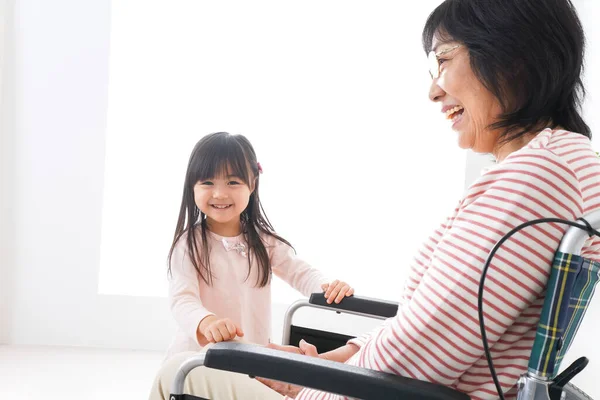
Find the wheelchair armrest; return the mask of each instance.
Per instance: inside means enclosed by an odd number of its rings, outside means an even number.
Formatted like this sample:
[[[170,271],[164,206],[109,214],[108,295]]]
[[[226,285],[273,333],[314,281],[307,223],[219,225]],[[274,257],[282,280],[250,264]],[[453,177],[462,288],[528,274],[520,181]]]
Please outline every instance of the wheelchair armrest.
[[[388,318],[396,316],[398,308],[398,303],[394,302],[355,296],[346,297],[338,304],[327,304],[326,300],[322,292],[320,293],[312,293],[308,303],[342,311],[350,311],[361,314],[378,316]]]
[[[210,348],[198,364],[211,368],[235,372],[272,379],[363,400],[397,399],[410,400],[469,400],[467,395],[444,386],[372,370],[302,355],[275,350],[256,345],[230,342],[221,342]],[[196,366],[186,365],[187,371]]]

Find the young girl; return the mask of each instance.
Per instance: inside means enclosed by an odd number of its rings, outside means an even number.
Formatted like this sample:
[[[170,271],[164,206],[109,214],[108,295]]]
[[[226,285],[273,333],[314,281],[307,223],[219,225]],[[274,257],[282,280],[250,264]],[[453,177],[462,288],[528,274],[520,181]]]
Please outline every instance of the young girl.
[[[265,345],[270,341],[271,317],[271,278],[272,272],[307,297],[314,292],[324,291],[328,302],[339,302],[346,296],[352,295],[354,290],[344,282],[336,280],[329,284],[322,274],[297,257],[289,242],[277,235],[264,213],[259,196],[259,175],[262,171],[251,143],[243,136],[219,132],[204,137],[194,147],[188,165],[179,217],[168,260],[170,277],[169,294],[171,308],[178,326],[178,331],[166,357],[182,351],[194,351],[211,342],[225,341],[240,337],[247,341]]]

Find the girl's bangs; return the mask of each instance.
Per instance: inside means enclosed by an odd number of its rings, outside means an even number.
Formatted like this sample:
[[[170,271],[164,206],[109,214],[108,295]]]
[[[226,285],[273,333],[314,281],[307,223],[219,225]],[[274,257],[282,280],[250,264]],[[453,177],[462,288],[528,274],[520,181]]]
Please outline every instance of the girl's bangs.
[[[211,146],[207,146],[198,154],[197,163],[192,169],[190,176],[193,183],[223,177],[235,176],[243,180],[245,184],[249,184],[250,179],[249,174],[249,167],[244,152],[240,145],[228,146],[224,143],[215,143]]]

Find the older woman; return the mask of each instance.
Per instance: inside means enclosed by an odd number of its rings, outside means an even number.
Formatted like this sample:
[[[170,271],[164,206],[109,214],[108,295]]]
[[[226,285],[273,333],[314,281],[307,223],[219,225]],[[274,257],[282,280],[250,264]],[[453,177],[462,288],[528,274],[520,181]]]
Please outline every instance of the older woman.
[[[494,155],[498,164],[484,173],[469,189],[452,214],[425,243],[414,259],[397,315],[369,335],[352,340],[344,347],[319,356],[359,366],[443,384],[464,392],[476,400],[499,397],[486,364],[477,318],[477,289],[484,262],[494,244],[512,228],[526,221],[544,217],[554,217],[573,220],[600,208],[600,162],[590,144],[591,134],[579,111],[579,101],[583,91],[581,75],[583,65],[584,35],[573,5],[567,0],[445,0],[428,18],[423,33],[423,45],[429,56],[432,81],[429,96],[451,122],[461,148]],[[499,250],[489,270],[484,298],[488,339],[503,392],[513,392],[518,377],[526,371],[552,258],[566,227],[546,223],[520,231]],[[281,394],[298,399],[338,399],[338,396],[270,381],[259,382],[236,374],[196,369],[189,378],[189,391],[213,399],[281,399]],[[167,363],[157,379],[153,394],[154,398],[166,398],[173,371],[187,355],[183,354]],[[600,261],[600,241],[595,236],[586,243],[582,255]],[[302,343],[302,353],[317,355],[311,346]]]

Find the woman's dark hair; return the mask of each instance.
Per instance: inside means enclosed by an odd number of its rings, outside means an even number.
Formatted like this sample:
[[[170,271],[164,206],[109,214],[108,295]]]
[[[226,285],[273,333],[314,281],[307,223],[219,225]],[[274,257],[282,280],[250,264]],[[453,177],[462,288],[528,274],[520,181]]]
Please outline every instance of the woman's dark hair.
[[[453,41],[465,44],[469,52],[471,68],[482,83],[499,101],[504,111],[497,122],[491,125],[492,129],[502,129],[501,142],[509,142],[541,127],[559,127],[591,137],[591,131],[580,114],[580,107],[585,91],[581,77],[583,69],[585,38],[582,26],[571,0],[446,0],[430,14],[423,30],[422,41],[425,52],[431,52],[434,36],[442,42]]]
[[[194,197],[194,187],[198,181],[205,181],[224,175],[238,176],[246,185],[254,188],[246,208],[241,215],[242,230],[249,250],[247,254],[249,267],[248,276],[250,275],[253,259],[257,261],[258,269],[257,286],[264,287],[269,283],[271,272],[270,260],[265,245],[261,239],[261,234],[273,237],[291,247],[290,243],[276,234],[261,205],[259,195],[259,168],[255,151],[247,138],[242,135],[234,135],[224,132],[217,132],[204,137],[195,145],[188,163],[179,215],[175,232],[168,258],[169,274],[171,270],[171,261],[176,244],[185,235],[186,247],[192,263],[199,275],[207,284],[212,285],[213,277],[210,265],[210,248],[208,244],[206,219],[204,214],[196,205]],[[198,249],[198,230],[201,236],[201,250]],[[201,229],[195,229],[199,225]]]

